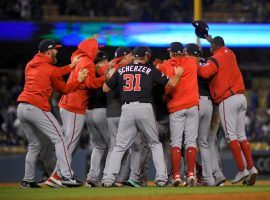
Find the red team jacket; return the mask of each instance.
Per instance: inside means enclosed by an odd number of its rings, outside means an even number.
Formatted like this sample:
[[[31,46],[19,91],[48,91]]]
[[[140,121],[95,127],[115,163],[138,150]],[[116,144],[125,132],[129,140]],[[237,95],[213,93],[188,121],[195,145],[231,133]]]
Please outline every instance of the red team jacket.
[[[169,97],[167,104],[168,109],[170,113],[172,113],[181,110],[191,108],[191,107],[199,105],[199,96],[197,78],[197,69],[198,67],[197,60],[195,57],[185,56],[187,57],[172,58],[161,64],[159,69],[166,75],[169,77],[173,77],[175,75],[174,71],[174,67],[179,65],[184,68],[184,72],[180,80],[176,86],[169,93]]]
[[[25,83],[24,88],[22,92],[19,96],[17,100],[19,102],[25,102],[33,105],[45,111],[50,111],[51,109],[49,102],[53,89],[61,93],[65,94],[75,90],[79,87],[80,83],[77,79],[67,84],[63,81],[62,76],[70,73],[72,69],[68,66],[59,68],[52,65],[53,60],[47,56],[41,53],[37,53],[32,60],[27,63],[25,70]]]
[[[215,51],[212,57],[218,62],[218,67],[212,60],[208,60],[206,64],[198,68],[198,74],[204,78],[210,78],[209,86],[211,97],[213,98],[214,102],[218,104],[227,98],[234,94],[241,93],[245,93],[245,88],[243,78],[238,66],[235,54],[231,50],[226,47],[222,47]]]
[[[66,95],[63,95],[59,103],[59,107],[67,110],[74,113],[85,114],[88,106],[88,100],[91,94],[89,89],[94,89],[102,87],[105,80],[105,76],[102,76],[96,79],[96,71],[94,63],[98,50],[98,43],[96,39],[88,39],[81,42],[78,46],[78,50],[75,51],[72,56],[72,60],[76,55],[81,55],[80,61],[77,64],[75,68],[69,76],[68,83],[73,81],[77,79],[79,70],[82,69],[89,69],[88,75],[84,83],[80,87],[79,89]]]

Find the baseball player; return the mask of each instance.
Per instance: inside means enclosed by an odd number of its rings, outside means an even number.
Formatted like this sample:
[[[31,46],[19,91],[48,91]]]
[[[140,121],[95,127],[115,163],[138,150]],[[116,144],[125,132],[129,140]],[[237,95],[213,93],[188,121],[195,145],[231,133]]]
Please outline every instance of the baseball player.
[[[154,102],[153,106],[155,111],[158,129],[159,137],[160,142],[162,143],[164,152],[164,158],[165,158],[168,175],[171,175],[171,159],[170,144],[170,140],[169,119],[169,113],[167,107],[167,105],[164,99],[165,92],[165,88],[161,85],[155,85],[153,89],[153,98]],[[157,62],[156,68],[159,69],[161,62]]]
[[[101,161],[106,151],[107,146],[109,141],[109,132],[107,124],[106,113],[106,94],[102,92],[102,88],[91,91],[91,96],[90,100],[88,104],[88,109],[86,115],[86,122],[88,130],[92,135],[91,139],[94,147],[92,151],[90,168],[87,177],[87,185],[90,187],[96,187],[101,186],[100,177]],[[97,77],[104,75],[104,73],[108,67],[108,57],[106,52],[100,51],[97,55],[95,62]]]
[[[226,180],[226,178],[223,173],[222,171],[221,158],[219,146],[218,141],[219,130],[220,124],[220,118],[218,109],[218,105],[214,104],[213,106],[213,110],[210,128],[210,133],[208,136],[208,142],[210,150],[211,158],[211,166],[213,175],[215,179],[215,185],[218,186],[223,185],[223,184]]]
[[[166,91],[167,95],[167,105],[169,113],[170,122],[171,142],[172,176],[173,174],[172,182],[173,186],[177,186],[180,184],[181,180],[180,174],[181,152],[183,136],[185,136],[185,143],[187,166],[187,181],[190,186],[196,186],[196,179],[195,175],[194,170],[196,159],[196,141],[198,133],[199,113],[198,115],[199,95],[198,91],[197,70],[197,59],[193,57],[187,56],[183,56],[183,47],[181,43],[177,42],[170,43],[170,48],[168,49],[170,53],[170,59],[160,65],[160,70],[165,74],[170,77],[174,76],[174,71],[173,66],[176,64],[182,66],[184,70],[183,76],[182,76],[180,81],[174,89]]]
[[[232,182],[234,184],[246,179],[248,185],[254,185],[256,181],[256,177],[258,173],[257,169],[254,167],[250,145],[247,139],[245,131],[245,116],[247,108],[247,102],[244,94],[245,90],[243,79],[236,60],[236,57],[232,50],[226,47],[223,38],[219,36],[212,38],[210,35],[205,37],[211,44],[210,48],[213,53],[213,55],[204,66],[198,68],[199,75],[205,78],[211,78],[209,86],[210,88],[210,93],[213,101],[219,105],[219,112],[221,120],[221,123],[225,132],[225,136],[228,142],[237,166],[238,172]],[[241,149],[247,163],[247,170],[245,167],[241,153]]]
[[[71,72],[78,60],[77,58],[68,66],[59,68],[55,67],[57,50],[62,45],[56,45],[53,40],[43,40],[38,47],[38,52],[34,57],[27,65],[25,69],[25,83],[24,88],[17,100],[19,102],[17,114],[27,138],[28,142],[28,151],[26,156],[25,169],[25,174],[21,186],[23,188],[34,188],[41,187],[34,181],[35,175],[35,167],[38,155],[41,149],[42,139],[41,134],[45,134],[52,142],[54,144],[58,163],[61,173],[63,176],[61,184],[71,186],[81,185],[81,183],[74,179],[70,160],[67,154],[66,144],[60,126],[55,118],[50,111],[51,109],[49,102],[50,97],[53,89],[62,93],[68,93],[76,90],[85,79],[87,75],[88,70],[79,71],[78,76],[75,80],[67,84],[63,81],[62,76]]]
[[[143,134],[147,141],[147,142],[151,149],[154,163],[156,170],[156,177],[155,179],[156,185],[162,187],[166,185],[167,179],[167,175],[164,158],[162,146],[158,139],[157,128],[152,106],[152,91],[153,83],[155,82],[159,84],[166,85],[173,87],[178,83],[183,72],[182,67],[175,67],[175,75],[170,79],[164,75],[151,65],[147,65],[151,55],[151,52],[149,48],[145,46],[139,46],[134,48],[133,53],[134,58],[133,63],[120,68],[116,70],[112,77],[103,85],[103,89],[106,93],[111,89],[115,88],[119,85],[122,106],[122,110],[116,140],[116,145],[113,149],[110,161],[109,162],[108,171],[103,180],[104,187],[110,187],[114,184],[116,176],[119,171],[121,160],[125,152],[132,144],[134,139],[139,132]]]
[[[117,186],[122,186],[126,184],[135,187],[139,187],[138,183],[141,173],[140,174],[141,164],[141,159],[143,147],[143,145],[140,137],[138,133],[131,147],[130,151],[127,151],[123,157],[119,174],[118,174],[116,183],[114,184]],[[109,131],[110,138],[109,141],[109,151],[106,160],[104,175],[106,175],[110,157],[111,157],[111,153],[113,148],[116,144],[116,138],[121,112],[121,103],[118,89],[113,89],[115,90],[110,90],[107,94],[107,120]],[[117,69],[131,63],[133,58],[131,49],[124,47],[118,47],[115,52],[115,58],[111,62],[116,70]]]
[[[197,143],[201,158],[202,170],[202,179],[203,183],[201,184],[208,186],[214,186],[215,184],[215,180],[212,173],[211,162],[211,155],[210,148],[208,142],[208,136],[210,132],[210,125],[212,116],[213,108],[212,101],[210,95],[210,93],[208,87],[208,81],[199,77],[198,76],[199,92],[200,97],[199,102],[199,127],[198,132]],[[194,56],[198,58],[202,57],[202,54],[200,49],[199,46],[193,43],[188,43],[190,44],[187,44],[184,50],[185,53],[190,56]]]
[[[65,136],[65,140],[67,144],[67,155],[71,161],[72,159],[72,154],[77,145],[79,141],[80,135],[85,123],[85,117],[90,91],[89,89],[97,88],[101,87],[105,80],[105,76],[102,76],[96,79],[96,72],[95,68],[94,63],[98,50],[98,43],[96,38],[91,38],[83,41],[79,43],[78,48],[72,55],[71,60],[80,54],[81,58],[77,65],[70,75],[68,79],[68,83],[74,81],[78,76],[78,72],[82,69],[88,69],[89,73],[85,81],[78,90],[68,94],[62,96],[59,103],[61,119],[62,119],[64,132]],[[48,180],[49,183],[53,183],[58,184],[61,179],[61,174],[59,174],[59,169],[57,165],[55,171]]]

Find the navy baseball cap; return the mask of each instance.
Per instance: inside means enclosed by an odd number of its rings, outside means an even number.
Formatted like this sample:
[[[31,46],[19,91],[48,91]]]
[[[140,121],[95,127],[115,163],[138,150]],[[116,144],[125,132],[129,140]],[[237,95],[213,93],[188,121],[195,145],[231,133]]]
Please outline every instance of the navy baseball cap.
[[[126,47],[118,47],[115,52],[115,58],[123,57],[124,56],[132,52],[132,50],[130,48]]]
[[[38,51],[41,52],[45,52],[50,49],[53,49],[62,47],[62,45],[57,45],[54,40],[48,39],[44,39],[46,40],[41,41],[38,46]]]
[[[186,46],[186,50],[189,56],[190,55],[197,56],[201,56],[201,52],[200,48],[197,44],[193,43],[188,43]]]
[[[95,63],[97,63],[103,60],[107,60],[108,58],[108,54],[107,53],[103,51],[99,51],[94,62]]]
[[[132,54],[134,55],[132,56],[139,57],[144,57],[145,55],[149,55],[150,58],[151,54],[151,51],[149,47],[145,46],[138,46],[134,48]]]
[[[205,35],[208,35],[209,28],[207,24],[203,21],[202,20],[198,20],[193,22],[192,23],[192,24],[195,28],[195,34],[200,38],[205,38]]]
[[[173,52],[174,53],[179,53],[183,52],[183,48],[184,50],[182,43],[178,42],[173,42],[169,45],[171,46],[166,50]]]

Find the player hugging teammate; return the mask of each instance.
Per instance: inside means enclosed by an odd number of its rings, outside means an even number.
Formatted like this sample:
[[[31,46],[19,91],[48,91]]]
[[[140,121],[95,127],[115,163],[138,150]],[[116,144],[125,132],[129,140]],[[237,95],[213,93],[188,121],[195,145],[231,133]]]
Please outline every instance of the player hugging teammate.
[[[28,150],[25,163],[25,175],[21,184],[21,188],[37,188],[41,186],[35,182],[35,168],[38,157],[41,162],[45,162],[44,150],[46,137],[54,144],[57,163],[51,162],[50,168],[55,167],[54,171],[45,183],[52,187],[80,187],[83,183],[75,179],[71,167],[71,161],[85,123],[91,136],[91,143],[94,147],[91,157],[91,165],[86,180],[86,185],[90,187],[119,187],[124,186],[139,187],[147,185],[147,177],[148,161],[151,154],[156,171],[155,183],[157,187],[171,186],[178,187],[184,178],[184,186],[216,186],[223,185],[226,179],[222,171],[221,159],[218,151],[217,140],[218,130],[221,124],[238,169],[237,174],[231,182],[236,184],[242,181],[246,185],[254,185],[258,172],[253,163],[250,145],[246,137],[244,120],[247,108],[244,83],[233,51],[226,47],[223,38],[219,36],[212,38],[208,33],[208,26],[202,21],[194,21],[196,35],[207,40],[211,45],[210,49],[213,55],[207,59],[202,58],[202,51],[196,44],[190,43],[184,48],[180,42],[172,42],[168,50],[170,59],[151,64],[152,52],[147,46],[137,46],[132,50],[126,47],[120,47],[116,50],[114,59],[109,63],[107,53],[99,50],[97,40],[93,38],[82,41],[71,57],[72,63],[68,66],[60,68],[55,68],[57,50],[60,46],[49,40],[42,41],[38,47],[39,51],[27,65],[25,71],[25,86],[18,100],[18,116],[28,140]],[[59,105],[64,132],[50,111],[49,100],[53,90],[63,93]],[[62,76],[70,73],[67,83],[63,81]],[[184,163],[184,174],[180,174],[181,163]],[[50,156],[52,151],[47,151]]]

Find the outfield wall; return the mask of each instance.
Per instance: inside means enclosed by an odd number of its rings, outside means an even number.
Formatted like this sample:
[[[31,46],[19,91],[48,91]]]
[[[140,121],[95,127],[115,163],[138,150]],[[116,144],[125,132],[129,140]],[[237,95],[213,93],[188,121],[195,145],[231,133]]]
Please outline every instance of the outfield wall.
[[[0,157],[0,182],[4,183],[5,182],[19,182],[23,178],[24,172],[24,166],[25,154],[20,155],[10,155],[6,156],[2,155]],[[72,165],[76,176],[83,181],[86,176],[87,161],[88,151],[84,150],[80,150],[75,154]],[[270,155],[264,152],[259,152],[254,155],[254,160],[257,167],[261,173],[261,178],[270,178]],[[227,178],[230,179],[235,175],[236,171],[236,167],[234,162],[229,151],[223,151],[222,153],[224,173]],[[150,169],[148,175],[149,181],[154,179],[155,172],[153,167],[153,163],[151,161],[150,165]],[[39,171],[37,171],[37,179],[39,179],[41,175]]]

